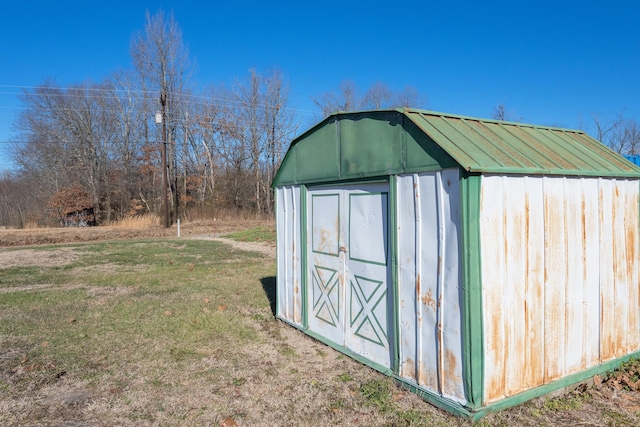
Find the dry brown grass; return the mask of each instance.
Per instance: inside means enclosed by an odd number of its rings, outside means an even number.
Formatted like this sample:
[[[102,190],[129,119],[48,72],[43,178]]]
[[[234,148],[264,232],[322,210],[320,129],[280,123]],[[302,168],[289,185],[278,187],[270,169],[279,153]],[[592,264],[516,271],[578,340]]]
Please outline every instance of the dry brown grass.
[[[115,228],[134,229],[149,228],[153,228],[161,226],[161,219],[157,215],[151,214],[146,214],[130,217],[124,218],[120,220],[112,222],[109,226]]]
[[[32,221],[30,222],[26,222],[23,227],[24,229],[31,230],[43,228],[37,223]]]

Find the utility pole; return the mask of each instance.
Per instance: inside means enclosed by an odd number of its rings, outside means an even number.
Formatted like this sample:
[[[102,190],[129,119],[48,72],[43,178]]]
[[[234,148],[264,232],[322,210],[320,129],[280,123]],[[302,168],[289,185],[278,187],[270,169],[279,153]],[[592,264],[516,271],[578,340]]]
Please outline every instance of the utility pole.
[[[167,142],[166,119],[166,94],[161,91],[160,98],[160,102],[162,106],[162,111],[161,115],[163,139],[162,152],[162,175],[163,197],[164,224],[167,229],[170,225],[169,216],[168,193],[167,189],[168,185],[167,166]]]

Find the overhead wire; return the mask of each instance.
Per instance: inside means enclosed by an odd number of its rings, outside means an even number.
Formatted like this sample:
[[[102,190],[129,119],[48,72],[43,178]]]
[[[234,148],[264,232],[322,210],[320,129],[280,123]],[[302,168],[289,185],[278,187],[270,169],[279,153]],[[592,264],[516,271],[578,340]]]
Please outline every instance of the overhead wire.
[[[151,94],[159,98],[161,91],[157,90],[124,89],[112,88],[86,87],[29,86],[25,85],[12,85],[0,84],[0,88],[31,90],[49,90],[49,93],[42,93],[48,96],[68,98],[83,98],[86,96],[81,93],[69,93],[69,91],[86,92],[103,92],[112,94],[119,93],[126,95],[133,93],[140,94],[144,96],[127,96],[127,98],[141,101],[151,99],[148,95]],[[208,105],[212,102],[217,102],[250,106],[252,103],[239,99],[235,99],[192,94],[184,92],[168,91],[168,94],[177,97],[199,100],[202,102],[195,102],[195,105]],[[257,105],[262,108],[275,108],[282,110],[303,114],[317,115],[321,112],[292,107],[283,107],[276,105],[270,105],[261,103]],[[0,90],[0,95],[10,95],[14,96],[19,95],[39,95],[36,93],[14,92],[9,92]],[[0,106],[0,108],[19,109],[28,109],[33,107],[10,107]]]

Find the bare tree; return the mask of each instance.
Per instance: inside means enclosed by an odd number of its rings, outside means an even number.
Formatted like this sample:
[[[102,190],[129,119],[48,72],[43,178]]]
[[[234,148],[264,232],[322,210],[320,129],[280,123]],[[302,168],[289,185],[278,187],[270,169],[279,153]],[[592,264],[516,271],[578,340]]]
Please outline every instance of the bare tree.
[[[407,86],[400,92],[395,94],[394,107],[406,107],[423,108],[427,108],[428,104],[428,101],[425,95],[420,94],[418,90],[411,86]]]
[[[104,85],[77,85],[62,90],[50,81],[39,87],[23,92],[21,99],[25,107],[20,114],[16,126],[21,132],[23,143],[16,152],[16,158],[22,169],[42,178],[49,186],[49,191],[57,191],[62,187],[81,182],[91,195],[96,215],[100,216],[101,200],[104,189],[113,123],[105,117],[104,93],[110,89]]]
[[[262,184],[265,189],[266,201],[266,209],[269,214],[273,213],[274,207],[273,193],[267,190],[275,176],[277,170],[282,160],[288,144],[297,130],[298,124],[294,115],[291,110],[287,108],[288,101],[289,87],[282,73],[275,68],[271,73],[264,78],[264,85],[265,121],[267,137],[266,158],[266,174],[265,179]]]
[[[166,17],[162,10],[154,15],[147,12],[144,31],[134,36],[131,43],[130,52],[135,67],[140,76],[145,93],[149,97],[155,97],[160,101],[156,106],[162,108],[162,113],[167,132],[165,143],[166,147],[167,165],[172,194],[174,217],[179,215],[178,207],[179,203],[178,186],[178,159],[179,145],[186,142],[179,138],[178,132],[181,128],[180,122],[184,117],[184,90],[193,66],[189,59],[188,49],[182,42],[182,33],[172,14]],[[148,112],[149,119],[153,116],[152,112]]]
[[[594,113],[592,117],[593,119],[593,124],[595,127],[595,138],[599,141],[607,145],[611,135],[619,128],[624,121],[622,114],[617,114],[613,119],[609,120],[603,120],[599,114]]]
[[[239,121],[242,128],[242,137],[245,141],[244,146],[249,149],[251,163],[250,168],[253,175],[254,197],[255,207],[258,212],[261,211],[260,182],[260,161],[265,145],[265,132],[263,132],[265,125],[263,111],[265,107],[263,103],[264,99],[263,93],[261,92],[262,78],[255,69],[251,69],[248,84],[243,84],[236,81],[235,92],[240,108],[240,114]]]
[[[640,154],[640,128],[637,122],[633,119],[625,120],[623,128],[618,137],[622,141],[620,153],[631,155],[636,155]]]
[[[139,96],[138,86],[134,75],[129,72],[117,72],[105,84],[112,89],[106,92],[103,98],[105,118],[111,123],[112,129],[109,140],[110,154],[107,176],[109,183],[105,204],[107,208],[107,221],[111,220],[112,209],[117,210],[118,217],[122,218],[129,213],[131,199],[139,197],[145,200],[142,190],[139,175],[141,153],[146,140],[145,99]],[[146,192],[154,190],[152,187]]]
[[[522,118],[516,117],[513,111],[507,109],[504,103],[500,103],[494,107],[493,115],[493,119],[501,121],[505,121],[518,122],[522,121]]]
[[[364,109],[371,109],[392,108],[395,102],[394,95],[385,83],[377,82],[371,85],[360,102],[360,106]]]
[[[424,108],[427,104],[426,99],[415,88],[408,86],[404,88],[401,92],[395,92],[388,87],[385,83],[379,81],[372,84],[362,97],[360,96],[355,84],[351,81],[347,80],[342,83],[338,92],[327,92],[317,97],[313,98],[314,103],[321,109],[322,113],[325,117],[336,111],[348,111],[378,109],[386,109],[403,107]]]
[[[321,110],[324,117],[328,116],[333,113],[339,111],[353,111],[358,107],[359,103],[358,91],[354,82],[350,80],[345,80],[340,85],[339,92],[327,92],[319,96],[311,99]]]
[[[610,120],[604,120],[598,115],[593,115],[593,123],[595,128],[594,137],[613,150],[624,155],[634,155],[640,153],[640,129],[636,121],[632,119],[625,119],[620,113]]]

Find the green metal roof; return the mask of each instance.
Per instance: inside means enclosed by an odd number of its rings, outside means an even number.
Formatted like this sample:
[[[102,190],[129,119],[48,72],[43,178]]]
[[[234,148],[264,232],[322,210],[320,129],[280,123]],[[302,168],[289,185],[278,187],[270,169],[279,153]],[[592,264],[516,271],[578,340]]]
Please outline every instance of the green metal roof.
[[[640,178],[640,168],[581,131],[467,117],[422,110],[397,109],[342,113],[334,113],[293,141],[273,182],[273,186],[340,181],[458,167],[472,173],[533,174]]]
[[[465,169],[471,172],[529,174],[574,175],[620,177],[640,177],[640,170],[625,159],[582,131],[466,117],[419,110],[405,110],[405,115]]]

